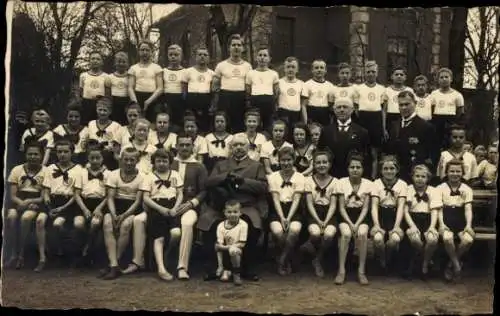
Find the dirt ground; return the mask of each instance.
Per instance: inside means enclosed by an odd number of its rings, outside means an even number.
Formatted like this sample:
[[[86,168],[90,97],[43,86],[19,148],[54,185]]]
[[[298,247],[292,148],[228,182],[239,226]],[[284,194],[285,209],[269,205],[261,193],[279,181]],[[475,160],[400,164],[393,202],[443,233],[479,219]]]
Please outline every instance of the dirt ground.
[[[447,284],[440,280],[424,281],[419,280],[409,281],[397,278],[379,277],[368,276],[371,284],[365,287],[360,286],[352,275],[344,286],[334,286],[333,281],[334,275],[331,271],[325,279],[317,279],[312,275],[311,268],[305,267],[302,271],[287,277],[281,277],[272,272],[274,267],[270,266],[262,270],[268,271],[261,274],[262,280],[255,283],[247,283],[238,288],[232,285],[218,282],[204,282],[201,278],[201,271],[192,271],[192,279],[186,282],[176,281],[167,284],[161,282],[151,273],[144,273],[131,276],[125,276],[113,281],[103,281],[95,278],[95,271],[81,271],[62,269],[50,269],[41,274],[36,274],[28,269],[20,271],[5,270],[2,277],[2,306],[35,309],[101,308],[117,310],[142,310],[200,312],[229,311],[243,311],[261,313],[328,314],[338,312],[357,314],[382,315],[423,314],[462,314],[493,313],[493,278],[484,272],[479,275],[465,275],[458,284]]]

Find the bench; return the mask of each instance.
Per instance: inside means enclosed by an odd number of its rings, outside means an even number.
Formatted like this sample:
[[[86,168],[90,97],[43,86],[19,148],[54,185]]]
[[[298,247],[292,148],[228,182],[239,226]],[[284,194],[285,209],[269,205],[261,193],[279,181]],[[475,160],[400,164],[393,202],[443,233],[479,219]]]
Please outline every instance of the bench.
[[[475,189],[474,194],[473,208],[475,212],[479,209],[487,211],[488,213],[486,217],[487,219],[487,223],[481,223],[473,228],[476,234],[476,240],[496,240],[496,227],[495,223],[497,203],[497,190]],[[491,226],[488,224],[492,223]]]

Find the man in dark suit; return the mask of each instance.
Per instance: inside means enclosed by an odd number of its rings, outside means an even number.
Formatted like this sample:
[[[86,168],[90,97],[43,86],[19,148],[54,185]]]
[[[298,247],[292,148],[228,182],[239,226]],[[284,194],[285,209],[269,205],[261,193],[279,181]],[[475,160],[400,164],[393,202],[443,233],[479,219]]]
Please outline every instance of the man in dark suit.
[[[323,128],[318,144],[319,150],[328,150],[332,153],[333,157],[331,175],[338,178],[348,176],[347,167],[348,154],[352,151],[357,151],[367,159],[369,155],[369,139],[367,130],[352,121],[351,116],[353,112],[353,103],[347,99],[342,99],[335,103],[334,110],[336,121],[332,124]],[[370,175],[374,169],[370,164],[365,162],[364,171],[365,176]]]
[[[396,121],[390,135],[390,146],[388,146],[389,153],[397,155],[400,165],[400,177],[407,182],[411,182],[411,171],[414,165],[425,164],[433,171],[432,158],[431,160],[434,143],[442,138],[442,135],[436,135],[432,125],[416,115],[416,99],[414,93],[407,91],[402,91],[398,96],[399,109],[401,116],[397,122]]]
[[[198,223],[198,228],[203,232],[204,258],[206,262],[206,273],[205,280],[215,279],[214,266],[216,260],[214,248],[216,240],[216,226],[222,220],[224,203],[229,199],[234,199],[241,203],[242,219],[248,223],[248,235],[246,245],[243,252],[242,269],[242,278],[257,281],[258,277],[252,270],[256,260],[259,256],[256,251],[257,244],[263,225],[264,220],[267,216],[268,208],[266,201],[266,195],[268,191],[265,170],[261,163],[250,159],[248,155],[249,142],[246,136],[235,136],[230,143],[232,155],[226,160],[218,162],[206,182],[210,203],[209,207],[201,213]]]

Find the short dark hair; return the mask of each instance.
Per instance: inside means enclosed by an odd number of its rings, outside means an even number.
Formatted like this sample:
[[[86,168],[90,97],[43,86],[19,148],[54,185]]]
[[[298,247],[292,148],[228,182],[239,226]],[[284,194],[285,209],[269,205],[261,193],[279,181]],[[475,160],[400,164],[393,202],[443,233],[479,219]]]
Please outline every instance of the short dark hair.
[[[344,62],[341,62],[338,66],[338,71],[342,70],[343,69],[347,69],[352,70],[352,66],[348,63]]]
[[[61,139],[56,141],[54,147],[57,153],[57,147],[62,146],[69,146],[71,152],[75,151],[74,150],[74,145],[69,139],[63,138]]]
[[[295,158],[295,152],[293,148],[289,146],[284,146],[278,150],[278,159],[279,159],[284,156],[291,156],[294,160]]]
[[[397,97],[400,98],[409,97],[415,102],[416,102],[416,98],[414,93],[413,92],[408,90],[404,90],[404,91],[399,92]]]
[[[27,143],[26,143],[24,147],[24,153],[26,153],[27,152],[29,148],[35,148],[39,150],[43,157],[44,151],[44,147],[37,141],[32,141]]]
[[[347,160],[348,164],[347,163],[348,167],[352,161],[357,161],[361,163],[362,166],[364,162],[364,158],[363,155],[359,152],[354,150],[349,152]]]
[[[284,61],[284,63],[296,62],[299,63],[299,61],[296,57],[292,56],[287,57]]]
[[[152,154],[151,159],[151,163],[154,164],[156,158],[163,158],[168,159],[169,163],[171,163],[173,158],[170,152],[163,148],[159,148]]]
[[[420,80],[424,80],[426,84],[427,82],[428,84],[428,78],[424,75],[419,75],[415,77],[414,82],[415,83]]]
[[[241,204],[238,200],[232,199],[229,200],[225,202],[225,207],[230,207],[241,206]]]
[[[396,65],[398,66],[393,67],[391,74],[395,74],[393,73],[399,70],[402,71],[403,71],[404,74],[407,75],[407,71],[406,68],[400,65]]]

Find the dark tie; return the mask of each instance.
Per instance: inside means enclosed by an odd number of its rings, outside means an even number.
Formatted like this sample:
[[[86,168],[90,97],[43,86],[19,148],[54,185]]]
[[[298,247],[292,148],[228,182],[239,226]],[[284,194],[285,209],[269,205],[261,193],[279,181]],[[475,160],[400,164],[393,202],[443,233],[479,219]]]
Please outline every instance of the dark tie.
[[[461,194],[459,190],[455,191],[451,191],[450,196],[460,196]]]
[[[211,142],[215,147],[220,147],[224,149],[226,146],[225,142],[223,141],[225,140],[220,140],[218,139]]]
[[[58,169],[54,171],[52,175],[54,179],[55,178],[58,178],[62,176],[64,181],[67,182],[69,178],[68,171],[63,171],[60,169]]]
[[[346,132],[349,126],[349,124],[344,124],[346,125],[339,125],[340,131],[342,132]]]
[[[255,145],[257,144],[251,143],[249,145],[250,150],[256,150],[257,146]]]
[[[411,124],[412,120],[410,119],[406,120],[403,120],[403,126],[401,127],[405,128],[409,126]]]
[[[277,156],[278,153],[278,149],[275,148],[272,153],[272,156]]]
[[[163,148],[163,143],[158,143],[154,146],[158,149],[159,149]]]
[[[164,180],[158,179],[160,180],[157,180],[156,179],[155,184],[159,185],[157,187],[157,189],[159,189],[163,186],[168,189],[169,188],[171,184],[170,180]]]
[[[97,179],[101,181],[103,181],[104,180],[103,175],[103,174],[104,173],[100,172],[96,174],[95,175],[89,172],[88,175],[88,181],[93,181],[91,180]]]
[[[106,132],[105,130],[98,130],[96,133],[97,136],[101,138],[104,137],[104,136]]]
[[[141,157],[145,157],[148,153],[145,151],[139,151],[140,158]]]
[[[321,197],[325,197],[326,195],[326,188],[322,188],[318,186],[316,186],[315,191],[319,193]]]
[[[308,165],[308,161],[306,157],[304,156],[297,156],[295,163],[297,165]]]
[[[419,203],[422,201],[427,202],[425,203],[429,202],[429,198],[427,193],[425,193],[421,196],[417,193],[415,193],[415,197],[418,204]]]
[[[129,142],[132,143],[134,139],[134,137],[132,136],[130,137],[129,138]]]
[[[282,182],[281,188],[286,188],[284,187],[288,186],[292,187],[292,182],[288,181],[283,181],[283,184]]]
[[[362,199],[356,194],[358,193],[353,191],[348,197],[348,201],[349,200],[353,198],[357,201],[359,201]]]
[[[387,196],[391,195],[391,196],[395,197],[395,195],[394,191],[390,188],[385,187],[384,189],[386,193]]]
[[[27,175],[21,177],[21,184],[24,184],[27,180],[31,181],[32,185],[36,186],[38,183],[34,177]]]

